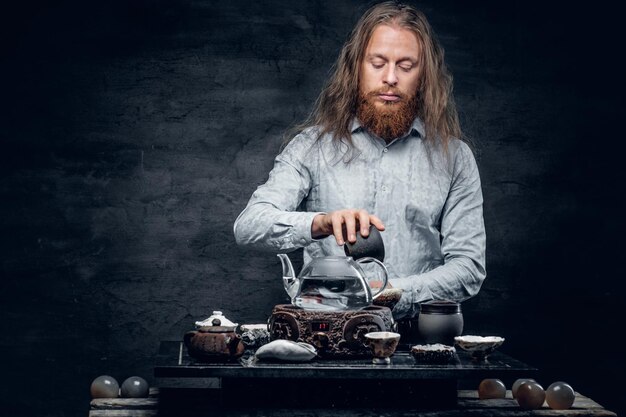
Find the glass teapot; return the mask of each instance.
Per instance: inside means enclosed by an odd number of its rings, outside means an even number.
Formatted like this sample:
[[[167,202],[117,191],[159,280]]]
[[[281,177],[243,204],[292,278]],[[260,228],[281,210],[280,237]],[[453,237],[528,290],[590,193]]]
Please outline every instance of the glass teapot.
[[[306,310],[331,311],[337,311],[353,309],[360,309],[370,306],[374,298],[380,294],[387,284],[388,274],[385,265],[377,259],[370,257],[364,257],[355,261],[352,257],[338,256],[330,256],[314,258],[302,268],[300,274],[296,277],[292,264],[288,256],[284,254],[278,254],[283,268],[283,283],[293,305]],[[366,277],[360,264],[373,263],[379,265],[382,270],[382,278],[376,274]]]

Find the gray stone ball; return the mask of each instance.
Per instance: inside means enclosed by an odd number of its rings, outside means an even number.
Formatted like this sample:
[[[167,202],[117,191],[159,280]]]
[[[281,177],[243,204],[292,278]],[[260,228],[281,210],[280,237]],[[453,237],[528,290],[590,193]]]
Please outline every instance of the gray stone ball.
[[[145,398],[149,396],[149,385],[147,381],[141,377],[137,376],[133,376],[128,378],[122,383],[121,390],[121,396],[127,398]]]
[[[91,385],[90,390],[92,398],[117,398],[119,395],[119,391],[120,387],[116,379],[110,376],[106,375],[101,375],[94,379]]]

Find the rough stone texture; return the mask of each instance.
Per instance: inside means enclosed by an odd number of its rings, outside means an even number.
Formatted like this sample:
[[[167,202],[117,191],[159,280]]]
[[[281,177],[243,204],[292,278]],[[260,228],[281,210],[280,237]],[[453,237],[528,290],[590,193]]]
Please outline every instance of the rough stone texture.
[[[123,380],[135,374],[150,380],[159,341],[177,339],[217,308],[239,323],[265,322],[275,304],[287,302],[280,278],[280,265],[276,256],[237,248],[232,235],[232,223],[257,185],[265,181],[285,129],[306,116],[351,26],[367,5],[357,1],[278,2],[159,0],[89,2],[17,3],[2,12],[0,199],[1,270],[0,293],[0,363],[4,380],[0,394],[0,410],[8,415],[79,416],[88,412],[90,382],[101,373]],[[467,333],[505,336],[504,351],[543,370],[545,385],[561,379],[613,411],[623,411],[624,401],[617,382],[624,372],[616,363],[623,355],[614,338],[624,297],[618,286],[623,272],[616,267],[623,255],[622,142],[620,115],[624,114],[624,85],[619,14],[600,2],[580,8],[563,3],[422,1],[416,4],[427,13],[443,44],[456,81],[455,93],[466,133],[475,142],[483,184],[488,245],[488,277],[479,296],[463,304]],[[600,355],[582,354],[571,340],[607,341]]]

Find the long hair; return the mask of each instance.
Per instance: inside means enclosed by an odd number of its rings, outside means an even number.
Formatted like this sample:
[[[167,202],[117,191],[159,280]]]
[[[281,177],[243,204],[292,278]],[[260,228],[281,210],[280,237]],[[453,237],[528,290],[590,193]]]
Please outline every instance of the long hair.
[[[360,67],[369,41],[375,28],[381,24],[397,26],[412,31],[416,36],[421,47],[420,66],[420,79],[416,93],[418,107],[417,115],[425,125],[426,140],[433,142],[441,141],[445,151],[451,137],[461,138],[461,131],[457,112],[452,93],[453,86],[452,77],[444,63],[444,51],[437,40],[424,14],[414,8],[395,1],[387,1],[375,5],[365,12],[357,23],[343,47],[333,68],[333,72],[316,101],[312,112],[306,120],[287,133],[290,135],[313,126],[317,126],[319,137],[331,133],[334,140],[352,145],[350,128],[357,109],[359,93]]]

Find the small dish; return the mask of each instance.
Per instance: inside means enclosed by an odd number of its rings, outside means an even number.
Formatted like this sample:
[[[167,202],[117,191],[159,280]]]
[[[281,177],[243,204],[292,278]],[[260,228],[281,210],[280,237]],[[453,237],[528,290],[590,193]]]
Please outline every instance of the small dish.
[[[456,357],[456,349],[452,346],[437,343],[438,344],[412,345],[410,352],[416,361],[422,363],[447,363]]]
[[[463,350],[469,352],[472,357],[477,360],[484,360],[500,346],[504,342],[504,338],[497,336],[487,336],[465,335],[455,337],[455,345],[459,347]]]

